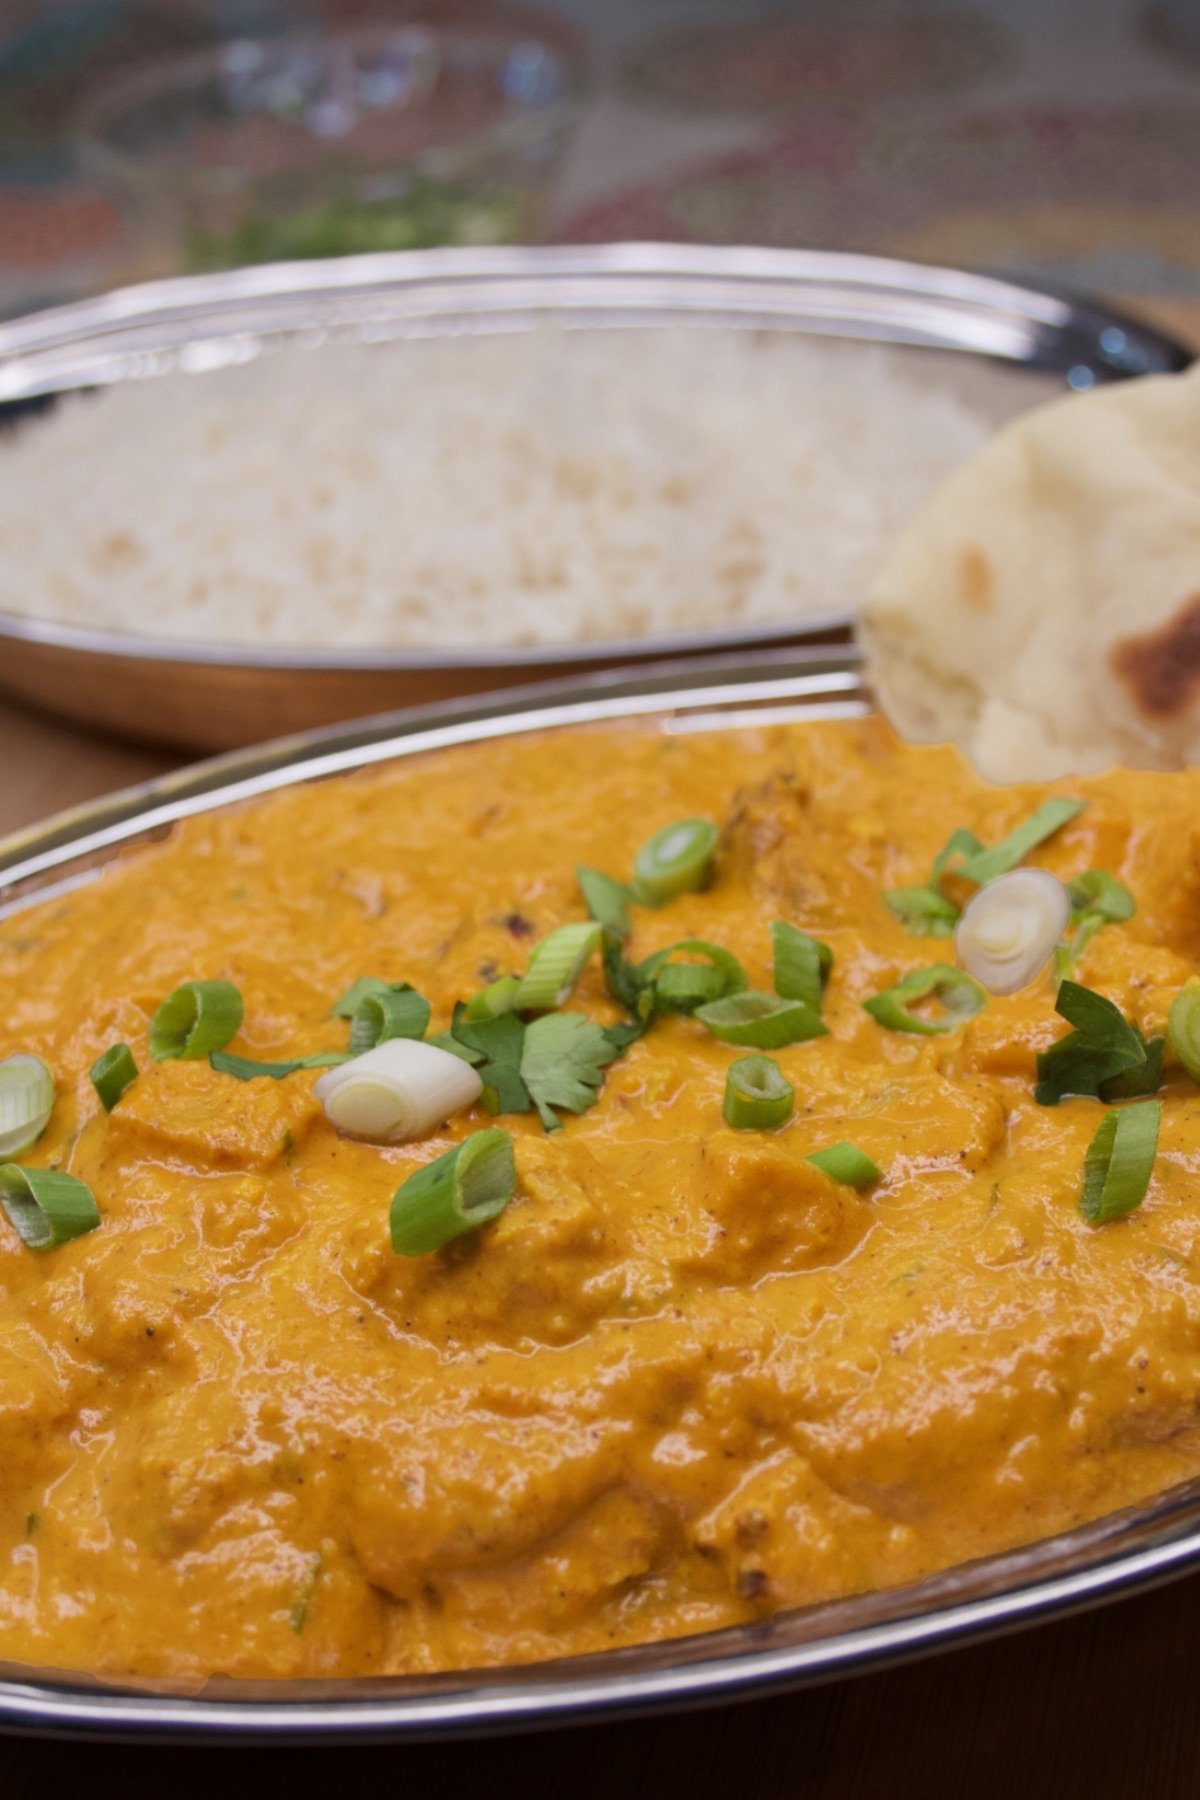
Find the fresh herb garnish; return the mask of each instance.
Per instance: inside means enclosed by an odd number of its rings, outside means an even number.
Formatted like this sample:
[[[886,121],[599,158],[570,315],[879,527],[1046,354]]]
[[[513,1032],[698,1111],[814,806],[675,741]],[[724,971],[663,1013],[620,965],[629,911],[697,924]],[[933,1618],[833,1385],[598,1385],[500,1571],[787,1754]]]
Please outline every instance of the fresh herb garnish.
[[[717,827],[710,821],[698,818],[678,821],[663,827],[642,844],[635,854],[633,896],[644,905],[659,907],[683,893],[700,891],[709,885],[713,874],[719,838]]]
[[[828,1030],[817,1013],[803,1002],[747,990],[699,1007],[694,1016],[721,1041],[757,1049],[772,1049],[826,1035]]]
[[[1085,1155],[1083,1187],[1078,1206],[1083,1217],[1094,1226],[1123,1217],[1141,1205],[1149,1186],[1157,1149],[1162,1109],[1160,1101],[1153,1100],[1111,1111],[1104,1116]]]
[[[787,921],[775,920],[770,927],[773,956],[773,980],[776,993],[783,999],[801,1001],[815,1013],[820,1014],[825,986],[833,965],[833,952],[827,944],[808,935]]]
[[[243,1081],[259,1078],[282,1079],[300,1070],[335,1067],[352,1059],[348,1052],[322,1052],[302,1058],[276,1061],[260,1061],[221,1051],[215,1051],[209,1054],[209,1062],[214,1071],[232,1076]]]
[[[631,928],[629,906],[632,896],[627,886],[603,873],[585,866],[576,868],[576,877],[591,918],[622,939],[629,935]]]
[[[110,1112],[137,1077],[136,1063],[128,1044],[115,1043],[96,1060],[90,1069],[90,1079],[105,1110]]]
[[[502,1213],[516,1192],[517,1178],[512,1139],[503,1129],[491,1128],[477,1132],[412,1174],[395,1193],[390,1210],[390,1233],[393,1250],[399,1255],[418,1256],[436,1251],[463,1234],[473,1231]]]
[[[1057,972],[1061,980],[1072,976],[1078,960],[1105,924],[1125,922],[1134,916],[1136,903],[1131,891],[1102,869],[1091,869],[1068,884],[1072,904],[1071,937],[1058,949]]]
[[[552,1109],[556,1107],[579,1114],[594,1104],[604,1080],[604,1067],[622,1052],[607,1031],[581,1013],[550,1013],[526,1026],[518,1073],[547,1131],[559,1129],[562,1122]]]
[[[19,1154],[36,1142],[48,1124],[55,1105],[56,1084],[51,1070],[41,1057],[18,1051],[0,1062],[0,1159]]]
[[[869,998],[861,1004],[886,1029],[928,1035],[945,1034],[957,1028],[981,1010],[986,1002],[986,994],[982,987],[961,969],[948,965],[933,965],[909,972],[892,988]],[[939,1018],[915,1013],[913,1006],[925,998],[937,998],[944,1009],[944,1016]]]
[[[757,1054],[740,1057],[731,1064],[727,1073],[722,1115],[731,1127],[738,1130],[769,1130],[786,1123],[794,1111],[795,1091],[774,1059]]]
[[[351,1014],[348,1048],[352,1055],[359,1055],[381,1043],[397,1038],[421,1039],[427,1028],[432,1010],[428,1001],[407,983],[377,986],[362,994]]]
[[[842,1141],[808,1156],[804,1159],[837,1183],[860,1189],[881,1179],[883,1171],[867,1154],[850,1142]]]
[[[175,990],[159,1005],[150,1022],[148,1044],[151,1056],[156,1060],[197,1060],[225,1047],[240,1029],[244,1015],[243,998],[236,986],[224,979],[186,983]]]
[[[1054,796],[1041,804],[1033,814],[993,847],[972,852],[951,871],[979,886],[1016,867],[1032,850],[1055,834],[1086,807],[1086,801]]]
[[[33,1250],[46,1251],[100,1226],[101,1216],[90,1187],[63,1171],[29,1168],[12,1163],[0,1164],[0,1204],[24,1244]]]
[[[1071,980],[1060,983],[1055,1010],[1076,1028],[1038,1056],[1035,1097],[1040,1105],[1054,1105],[1067,1096],[1091,1097],[1106,1101],[1153,1093],[1159,1085],[1164,1044],[1162,1036],[1147,1040],[1138,1027],[1127,1020],[1111,1000]]]
[[[933,886],[908,886],[884,890],[883,899],[888,908],[902,925],[914,936],[929,937],[949,937],[953,935],[959,916],[959,907]]]

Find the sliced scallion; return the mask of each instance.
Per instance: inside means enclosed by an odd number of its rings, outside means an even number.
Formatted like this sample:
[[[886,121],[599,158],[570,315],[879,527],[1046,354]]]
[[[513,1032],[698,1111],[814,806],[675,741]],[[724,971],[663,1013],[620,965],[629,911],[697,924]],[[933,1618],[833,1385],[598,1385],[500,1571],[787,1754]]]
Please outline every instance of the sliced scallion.
[[[634,858],[634,898],[652,906],[660,906],[682,893],[700,891],[709,885],[713,873],[719,836],[717,828],[710,820],[686,819],[664,826],[641,845]]]
[[[938,964],[912,971],[892,988],[863,1002],[864,1009],[887,1029],[928,1035],[945,1034],[955,1029],[981,1010],[986,1001],[985,992],[979,984],[962,971],[949,965]],[[946,1012],[944,1018],[933,1018],[913,1012],[915,1003],[928,998],[937,998]]]
[[[576,876],[591,918],[621,938],[628,937],[631,927],[629,915],[630,891],[626,885],[599,871],[581,865],[576,870]]]
[[[519,977],[508,976],[497,979],[475,993],[466,1003],[463,1017],[471,1024],[494,1019],[514,1010],[521,982]]]
[[[603,926],[595,920],[561,926],[534,947],[528,970],[518,987],[514,1006],[517,1011],[548,1011],[562,1005],[570,995],[583,969],[601,941]]]
[[[936,857],[931,870],[930,885],[936,888],[944,876],[959,874],[965,861],[984,849],[982,841],[966,827],[956,829]]]
[[[981,886],[1016,867],[1032,850],[1052,836],[1086,807],[1086,801],[1053,796],[1043,803],[1024,821],[996,845],[969,855],[952,871]]]
[[[1184,1068],[1193,1080],[1200,1081],[1200,981],[1190,981],[1175,998],[1170,1007],[1168,1017],[1168,1033],[1171,1044]]]
[[[374,995],[391,991],[394,984],[376,976],[366,976],[357,979],[338,1000],[331,1009],[332,1016],[351,1019],[364,999]]]
[[[825,1149],[810,1154],[805,1160],[839,1184],[861,1189],[881,1179],[883,1170],[868,1156],[851,1142],[841,1141]]]
[[[1083,1217],[1094,1226],[1123,1217],[1141,1205],[1148,1189],[1156,1154],[1161,1120],[1161,1102],[1153,1100],[1109,1111],[1102,1120],[1085,1155],[1083,1186],[1078,1206]]]
[[[351,1016],[348,1045],[351,1056],[357,1056],[381,1043],[394,1039],[420,1039],[425,1033],[431,1014],[430,1002],[405,982],[364,994]]]
[[[124,1043],[115,1043],[98,1058],[90,1070],[90,1078],[98,1096],[106,1111],[110,1112],[137,1077],[136,1063],[129,1046]]]
[[[1138,1027],[1127,1020],[1111,1000],[1073,981],[1065,980],[1059,985],[1055,1010],[1076,1028],[1038,1055],[1035,1099],[1042,1105],[1055,1105],[1066,1096],[1087,1096],[1109,1101],[1153,1092],[1160,1082],[1163,1038],[1146,1039]]]
[[[0,1204],[25,1245],[37,1251],[47,1250],[90,1231],[101,1223],[100,1214],[91,1190],[82,1181],[61,1171],[28,1168],[12,1163],[0,1164]]]
[[[912,935],[927,937],[947,937],[953,934],[960,910],[934,886],[905,886],[883,891],[883,899],[889,910]]]
[[[729,996],[699,1007],[693,1015],[721,1041],[757,1049],[772,1049],[826,1035],[828,1029],[814,1010],[801,1001],[789,1000],[751,990]]]
[[[1020,867],[987,883],[969,899],[955,930],[955,949],[960,965],[993,995],[1014,994],[1037,978],[1052,957],[1070,917],[1071,905],[1067,888],[1048,870]]]
[[[825,984],[833,965],[833,953],[827,944],[808,935],[787,921],[775,920],[770,927],[773,956],[773,976],[775,991],[783,999],[801,1001],[819,1015]]]
[[[395,1037],[320,1077],[313,1089],[332,1124],[345,1135],[374,1142],[395,1143],[421,1136],[479,1098],[484,1084],[470,1064],[447,1051],[415,1039]]]
[[[260,1078],[281,1079],[306,1069],[338,1067],[351,1060],[348,1052],[324,1052],[301,1058],[276,1061],[261,1061],[243,1057],[227,1052],[218,1051],[210,1053],[209,1062],[215,1072],[226,1074],[241,1080]]]
[[[738,1130],[769,1130],[784,1124],[793,1114],[795,1099],[794,1087],[785,1077],[777,1062],[765,1056],[755,1054],[739,1058],[730,1067],[727,1073],[722,1115],[730,1126]]]
[[[396,1192],[390,1209],[390,1231],[393,1250],[403,1256],[421,1256],[440,1249],[457,1237],[474,1230],[498,1216],[506,1208],[516,1191],[517,1179],[512,1140],[507,1132],[493,1128],[477,1132],[409,1177]]]
[[[7,1158],[18,1154],[33,1144],[46,1128],[53,1110],[56,1094],[54,1077],[49,1067],[41,1058],[29,1053],[17,1052],[0,1061],[0,1157]]]
[[[186,983],[175,990],[160,1005],[151,1019],[149,1031],[150,1056],[159,1061],[177,1059],[192,1060],[207,1057],[213,1050],[221,1050],[235,1036],[243,1021],[244,1009],[242,998],[236,986],[224,979]]]
[[[694,1012],[697,1007],[745,990],[748,984],[744,969],[738,959],[722,947],[701,939],[686,939],[654,953],[636,967],[634,978],[640,989],[652,986],[656,1010],[671,1012]],[[677,956],[703,959],[699,961],[675,961]]]

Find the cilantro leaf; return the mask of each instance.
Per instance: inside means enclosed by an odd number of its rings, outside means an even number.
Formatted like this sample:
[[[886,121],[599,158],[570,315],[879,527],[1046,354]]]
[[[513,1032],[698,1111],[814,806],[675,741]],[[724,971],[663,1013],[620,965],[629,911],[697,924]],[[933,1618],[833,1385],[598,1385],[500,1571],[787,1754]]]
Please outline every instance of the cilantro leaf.
[[[551,1109],[556,1106],[579,1114],[595,1103],[604,1078],[603,1070],[621,1051],[602,1027],[580,1013],[549,1013],[526,1027],[519,1074],[547,1130],[557,1129],[562,1123]]]
[[[468,1051],[483,1084],[485,1104],[495,1113],[528,1112],[533,1102],[520,1073],[527,1028],[515,1014],[507,1013],[490,1020],[470,1021],[466,1018],[466,1007],[460,1002],[455,1005],[450,1035]]]

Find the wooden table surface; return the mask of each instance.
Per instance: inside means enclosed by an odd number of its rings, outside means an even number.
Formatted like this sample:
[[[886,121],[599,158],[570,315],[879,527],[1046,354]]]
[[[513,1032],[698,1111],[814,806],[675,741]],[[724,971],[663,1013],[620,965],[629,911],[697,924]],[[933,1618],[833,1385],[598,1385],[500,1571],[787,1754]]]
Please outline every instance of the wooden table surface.
[[[1200,1795],[1200,1576],[1100,1611],[911,1666],[778,1699],[689,1715],[475,1743],[333,1750],[245,1751],[75,1745],[0,1737],[0,1794],[11,1800],[167,1794],[170,1800],[210,1799],[214,1781],[234,1797],[275,1787],[291,1796],[324,1790],[332,1779],[348,1795],[381,1789],[460,1796],[521,1794],[523,1800],[860,1800],[1191,1800]],[[171,766],[166,755],[105,742],[0,702],[0,835],[48,812]]]

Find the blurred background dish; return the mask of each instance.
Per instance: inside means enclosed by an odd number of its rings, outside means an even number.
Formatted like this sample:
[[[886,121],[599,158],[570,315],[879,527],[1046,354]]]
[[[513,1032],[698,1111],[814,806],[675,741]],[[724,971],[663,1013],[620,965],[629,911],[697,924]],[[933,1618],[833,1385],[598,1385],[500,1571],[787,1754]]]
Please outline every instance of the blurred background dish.
[[[417,22],[320,35],[235,40],[186,58],[158,62],[94,89],[76,117],[81,164],[104,184],[151,270],[212,269],[257,262],[456,244],[514,242],[540,236],[543,205],[575,122],[583,87],[582,59],[532,34],[519,19],[462,27]]]
[[[612,636],[587,618],[565,642],[556,614],[570,597],[534,566],[524,593],[495,596],[504,620],[488,641],[441,588],[425,598],[434,633],[399,645],[332,602],[324,607],[317,639],[266,619],[257,634],[229,631],[222,642],[179,623],[155,629],[150,596],[140,630],[105,617],[104,582],[132,588],[140,548],[136,521],[89,551],[83,521],[92,497],[50,475],[45,491],[51,542],[36,587],[79,586],[78,548],[102,566],[90,600],[38,616],[2,615],[0,678],[11,691],[78,719],[148,741],[215,749],[391,707],[654,657],[801,641],[848,628],[868,568],[906,512],[924,495],[902,484],[925,457],[924,489],[1001,423],[1058,388],[1184,365],[1185,350],[1111,314],[951,271],[808,253],[615,246],[596,250],[446,250],[236,271],[131,290],[0,328],[0,399],[10,403],[134,382],[133,399],[216,376],[230,390],[240,369],[256,377],[273,356],[329,357],[366,344],[381,356],[390,340],[506,334],[552,325],[562,365],[553,382],[617,327],[670,327],[686,348],[698,328],[729,333],[803,333],[833,356],[833,386],[853,399],[847,411],[821,398],[826,449],[809,447],[808,463],[838,457],[833,488],[806,516],[807,539],[792,550],[829,573],[785,616],[739,616],[723,597],[689,629],[685,612],[624,616]],[[244,434],[257,448],[244,466],[235,407],[203,420],[209,461],[233,471],[234,498],[249,497],[251,541],[220,563],[220,581],[238,582],[264,541],[285,558],[323,496],[291,488],[286,443],[273,456],[248,416]],[[666,557],[688,521],[686,493],[663,525],[643,501],[642,488],[672,480],[671,435],[696,436],[702,423],[685,363],[676,362],[674,405],[647,456],[634,440],[644,407],[613,423],[618,515],[626,517],[627,558]],[[337,506],[322,539],[317,595],[362,548],[363,518],[352,507],[339,537]],[[172,555],[183,560],[185,609],[212,578],[211,553],[174,535]],[[466,479],[459,506],[441,527],[449,556],[481,522]],[[454,404],[485,438],[490,392],[453,395]],[[510,431],[513,467],[498,511],[519,509],[516,473],[540,446],[520,447]],[[119,461],[119,440],[106,432],[92,461],[99,492]],[[31,418],[9,442],[11,488],[24,435],[51,430]],[[907,376],[882,359],[882,344],[920,362]],[[796,467],[795,508],[823,472]],[[854,557],[833,557],[821,534],[854,538]],[[786,442],[765,398],[760,407],[768,443]],[[248,582],[234,604],[253,609],[264,590]],[[719,482],[692,506],[710,512],[722,498]],[[527,624],[530,600],[552,614],[545,626]],[[720,364],[719,341],[707,335],[703,363]],[[732,443],[753,435],[756,420],[740,417]],[[39,503],[34,487],[20,504],[32,522]],[[723,416],[733,404],[727,385],[712,409]],[[868,360],[855,377],[850,358],[855,342]],[[297,385],[319,362],[292,364]],[[370,414],[349,396],[351,419]],[[592,416],[573,422],[588,439]],[[653,385],[654,358],[639,377]],[[30,524],[20,554],[32,556]]]

